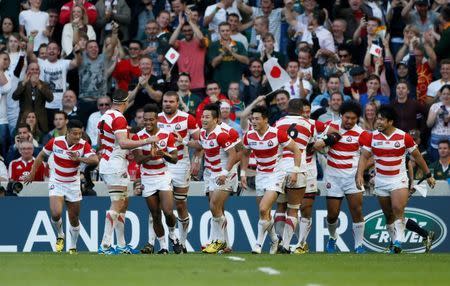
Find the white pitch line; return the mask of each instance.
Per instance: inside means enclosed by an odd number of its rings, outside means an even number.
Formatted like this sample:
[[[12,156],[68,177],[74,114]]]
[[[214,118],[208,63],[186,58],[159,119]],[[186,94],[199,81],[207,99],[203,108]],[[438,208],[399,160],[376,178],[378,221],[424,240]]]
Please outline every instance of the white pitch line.
[[[258,270],[269,275],[279,275],[281,272],[277,270],[270,267],[259,267]]]
[[[323,286],[320,284],[306,284],[306,286]]]
[[[229,256],[227,257],[229,260],[236,261],[245,261],[245,258],[234,256]]]

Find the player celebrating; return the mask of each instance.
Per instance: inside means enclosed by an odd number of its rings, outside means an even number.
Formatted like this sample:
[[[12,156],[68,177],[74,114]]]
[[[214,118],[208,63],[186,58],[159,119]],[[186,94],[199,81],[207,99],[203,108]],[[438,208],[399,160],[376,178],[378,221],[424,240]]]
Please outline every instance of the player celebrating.
[[[285,220],[282,241],[283,246],[281,249],[281,253],[290,253],[290,243],[298,222],[298,211],[305,191],[306,183],[306,159],[304,151],[309,143],[312,143],[313,125],[307,120],[301,116],[302,106],[300,99],[291,99],[288,104],[288,115],[287,115],[276,122],[275,127],[287,133],[290,138],[295,141],[296,144],[301,153],[301,167],[297,176],[297,180],[295,184],[289,183],[290,172],[288,171],[286,178],[287,180],[285,189],[287,202],[287,214]],[[280,162],[280,169],[285,170],[295,170],[294,161],[294,153],[285,149]]]
[[[125,91],[118,89],[113,93],[113,103],[111,109],[106,111],[100,119],[98,127],[99,129],[99,143],[101,156],[99,170],[102,179],[105,183],[109,192],[111,200],[111,205],[106,215],[104,234],[101,244],[98,251],[99,254],[130,254],[137,253],[128,245],[126,245],[124,233],[125,225],[125,215],[128,205],[128,197],[127,188],[129,183],[129,179],[127,171],[126,149],[132,149],[160,141],[156,136],[152,136],[143,140],[135,141],[128,138],[127,122],[122,113],[128,108],[128,95]],[[117,248],[115,249],[111,246],[112,236],[114,229],[116,230],[117,240]]]
[[[191,165],[187,145],[190,136],[194,140],[199,140],[199,129],[193,116],[185,112],[178,110],[179,104],[179,97],[177,93],[173,91],[168,91],[163,96],[163,112],[160,113],[158,119],[158,128],[174,134],[177,141],[178,161],[176,164],[169,164],[168,169],[172,177],[172,183],[174,190],[174,195],[178,216],[178,226],[180,237],[180,241],[182,245],[184,254],[187,252],[186,245],[187,234],[189,225],[189,215],[187,207],[187,196],[189,188],[191,169]],[[193,172],[198,171],[200,160],[197,154],[193,159]]]
[[[336,252],[336,244],[337,236],[336,232],[342,200],[345,194],[353,221],[353,232],[355,241],[354,248],[356,253],[364,253],[365,251],[362,245],[364,232],[364,220],[362,212],[363,189],[358,189],[353,179],[356,174],[360,152],[360,148],[369,138],[369,134],[356,124],[361,115],[361,108],[360,104],[354,101],[348,101],[343,103],[340,109],[341,121],[330,123],[330,127],[338,131],[341,137],[330,149],[327,154],[327,165],[325,171],[324,182],[327,189],[327,220],[330,237],[326,246],[326,252],[331,253]],[[322,139],[315,147],[326,145]]]
[[[171,242],[175,253],[179,254],[182,250],[181,246],[175,234],[176,217],[173,212],[173,192],[170,175],[167,171],[167,163],[176,164],[178,158],[174,135],[157,127],[159,110],[157,106],[153,104],[149,104],[144,107],[144,124],[145,128],[133,136],[133,140],[144,140],[151,137],[156,136],[158,141],[150,145],[146,145],[133,150],[133,155],[137,163],[140,164],[141,178],[141,182],[143,187],[142,194],[145,198],[153,219],[153,227],[158,239],[161,248],[158,254],[168,254],[168,249],[166,245],[163,226],[161,220],[161,207],[163,211],[169,231],[169,239]]]
[[[252,121],[253,129],[245,133],[243,140],[243,145],[246,149],[243,152],[242,169],[245,173],[248,165],[248,161],[251,150],[255,151],[254,152],[257,164],[257,173],[255,178],[257,195],[262,197],[259,206],[259,217],[257,242],[252,252],[260,255],[266,232],[268,232],[272,241],[270,249],[270,254],[276,254],[279,242],[278,238],[273,228],[273,221],[270,214],[270,211],[279,194],[284,192],[283,187],[286,171],[290,173],[289,181],[290,185],[295,185],[297,181],[297,175],[301,172],[300,165],[300,160],[301,153],[294,141],[289,138],[286,132],[270,126],[268,122],[269,111],[264,107],[256,107],[252,109]],[[279,165],[280,155],[279,149],[280,147],[294,154],[294,165],[291,170],[281,170]],[[246,179],[245,175],[241,177],[241,182],[244,188],[246,187]]]
[[[213,254],[223,250],[227,247],[226,238],[226,219],[224,213],[224,206],[230,192],[234,190],[232,182],[237,176],[237,169],[235,165],[239,160],[236,151],[234,147],[237,141],[232,139],[229,133],[221,127],[218,123],[220,111],[217,104],[207,104],[202,115],[202,128],[200,134],[200,139],[196,147],[204,150],[204,156],[205,167],[204,174],[205,188],[209,196],[209,204],[212,215],[211,236],[211,242],[207,247],[203,249],[203,253]]]
[[[52,220],[52,224],[57,232],[56,251],[60,252],[64,250],[65,235],[63,231],[61,214],[63,209],[64,200],[68,211],[70,226],[69,233],[70,231],[69,254],[77,253],[76,246],[80,230],[79,221],[80,203],[82,196],[80,186],[80,172],[79,174],[80,163],[84,163],[90,165],[94,165],[98,164],[98,159],[90,144],[81,138],[83,125],[79,120],[70,120],[67,125],[67,135],[53,138],[47,143],[37,157],[33,164],[30,174],[25,180],[26,183],[31,183],[43,161],[53,154],[53,168],[50,169],[49,190],[50,209]]]
[[[377,129],[364,144],[359,162],[356,183],[357,187],[361,190],[364,182],[363,175],[366,164],[372,153],[374,157],[376,171],[375,180],[375,193],[378,197],[379,202],[386,219],[387,228],[394,241],[393,247],[390,253],[399,253],[402,251],[401,244],[404,239],[405,223],[404,212],[409,196],[409,184],[405,164],[407,152],[411,154],[417,164],[426,175],[428,185],[433,188],[435,184],[435,181],[419,150],[412,137],[408,134],[394,126],[397,116],[394,109],[390,106],[382,106],[378,112],[377,119]]]

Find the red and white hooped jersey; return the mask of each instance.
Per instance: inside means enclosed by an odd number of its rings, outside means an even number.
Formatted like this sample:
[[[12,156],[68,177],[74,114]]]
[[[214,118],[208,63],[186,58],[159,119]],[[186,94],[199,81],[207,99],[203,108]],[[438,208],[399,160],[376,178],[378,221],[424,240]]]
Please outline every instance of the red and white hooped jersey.
[[[184,160],[182,159],[189,161],[188,149],[186,145],[189,141],[190,136],[199,130],[195,118],[191,115],[183,111],[177,110],[176,114],[172,118],[168,118],[163,112],[159,113],[158,118],[158,128],[166,131],[172,133],[177,133],[183,138],[183,142],[181,144],[177,142],[178,156],[179,161]]]
[[[417,147],[412,137],[407,133],[397,128],[389,137],[382,133],[376,130],[370,136],[369,140],[364,144],[363,148],[371,152],[374,157],[375,166],[377,175],[388,176],[406,175],[406,152],[412,153]]]
[[[269,126],[267,130],[263,136],[259,136],[256,130],[250,130],[245,133],[243,140],[243,145],[245,148],[253,150],[257,164],[257,172],[273,172],[277,165],[281,156],[281,152],[280,148],[284,148],[289,144],[291,140],[288,136],[286,132],[280,130],[275,127]]]
[[[101,174],[109,174],[125,172],[127,171],[127,159],[126,161],[127,150],[121,149],[118,142],[116,139],[115,134],[120,133],[126,133],[128,136],[127,122],[123,114],[116,110],[110,109],[105,112],[101,117],[98,124],[99,134],[102,153],[101,159],[99,165],[99,170]]]
[[[317,175],[316,152],[312,151],[308,152],[304,152],[306,153],[306,165],[307,169],[312,171],[312,175],[313,174]],[[320,134],[326,131],[326,125],[322,122],[317,120],[309,119],[307,120],[312,124],[313,128],[313,141],[315,141],[319,133]]]
[[[43,148],[44,153],[49,157],[53,153],[53,158],[50,170],[50,182],[59,182],[66,183],[78,181],[80,180],[79,171],[80,162],[74,161],[70,159],[69,154],[74,152],[78,154],[79,157],[88,157],[96,154],[89,143],[82,139],[78,143],[71,146],[68,146],[65,136],[60,136],[51,139]]]
[[[331,122],[329,127],[336,129],[342,137],[338,142],[331,146],[327,154],[327,165],[326,172],[328,172],[334,176],[354,176],[356,173],[360,155],[360,148],[370,140],[370,134],[359,126],[355,124],[353,128],[349,130],[346,130],[341,127],[341,121],[336,122]]]
[[[201,129],[200,134],[200,139],[199,141],[204,151],[204,164],[205,168],[209,169],[213,173],[220,173],[224,169],[225,169],[228,163],[228,154],[225,152],[234,147],[236,143],[232,143],[229,133],[222,129],[221,125],[217,125],[215,129],[208,134],[207,134],[205,129]]]
[[[31,171],[33,164],[35,160],[34,156],[30,161],[26,161],[21,157],[17,159],[10,162],[8,170],[8,175],[10,180],[15,181],[24,181],[25,177],[29,175]],[[44,181],[44,179],[47,174],[47,169],[45,163],[42,163],[37,170],[36,175],[35,173],[34,181]]]
[[[239,134],[236,130],[226,123],[225,122],[221,122],[219,125],[222,129],[228,133],[230,137],[230,141],[235,144],[236,144],[242,141],[241,140]]]
[[[140,172],[141,176],[145,176],[164,175],[167,170],[167,163],[162,156],[156,156],[158,157],[153,157],[148,161],[140,165]],[[155,135],[160,139],[156,144],[158,148],[165,152],[172,152],[176,150],[175,143],[175,139],[174,135],[164,130],[159,129],[159,131]],[[132,138],[134,140],[144,140],[152,136],[144,129],[135,134]],[[144,155],[149,155],[152,147],[151,144],[148,144],[135,149],[141,149]]]
[[[313,142],[314,126],[306,119],[300,116],[288,115],[280,119],[275,123],[275,127],[287,133],[288,136],[293,140],[294,140],[298,147],[302,151],[301,164],[301,169],[306,171],[306,153],[305,151],[308,144]],[[288,150],[284,149],[282,157],[284,159],[294,159],[294,153]]]

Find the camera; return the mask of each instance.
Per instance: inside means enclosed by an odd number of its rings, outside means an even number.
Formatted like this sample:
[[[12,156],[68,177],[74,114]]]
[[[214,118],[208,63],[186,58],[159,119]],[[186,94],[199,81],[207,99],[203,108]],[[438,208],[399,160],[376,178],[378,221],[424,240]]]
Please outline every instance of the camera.
[[[9,196],[15,196],[22,191],[23,187],[23,184],[20,182],[14,181],[10,181],[7,185],[6,191],[6,195]]]

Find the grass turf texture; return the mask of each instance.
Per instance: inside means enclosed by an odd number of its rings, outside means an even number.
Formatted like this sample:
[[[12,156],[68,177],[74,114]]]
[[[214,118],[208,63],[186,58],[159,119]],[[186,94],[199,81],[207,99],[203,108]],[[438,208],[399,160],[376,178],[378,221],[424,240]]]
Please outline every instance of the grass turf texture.
[[[324,285],[397,285],[450,285],[450,254],[402,254],[398,255],[380,254],[357,255],[344,253],[331,255],[323,254],[289,255],[255,255],[240,253],[235,253],[228,255],[212,255],[196,254],[160,256],[156,255],[136,255],[104,256],[88,253],[81,253],[74,255],[41,252],[43,253],[0,253],[0,285],[25,285],[29,286],[46,285],[122,285],[176,285],[180,286],[201,285],[219,286],[224,285]],[[270,267],[281,272],[279,275],[269,275],[256,270],[260,267]],[[245,261],[232,261],[226,256],[237,256],[245,259]]]

